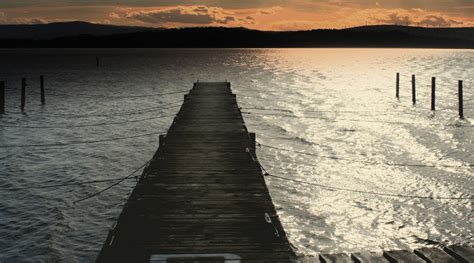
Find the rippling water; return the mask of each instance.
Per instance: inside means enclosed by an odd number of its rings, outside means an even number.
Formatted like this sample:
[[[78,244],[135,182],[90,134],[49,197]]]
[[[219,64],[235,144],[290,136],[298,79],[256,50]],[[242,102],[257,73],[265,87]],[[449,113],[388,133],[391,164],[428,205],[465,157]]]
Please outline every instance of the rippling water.
[[[230,80],[249,129],[257,133],[257,139],[263,146],[257,150],[260,161],[269,173],[297,181],[266,177],[272,196],[290,240],[300,253],[374,251],[382,249],[405,249],[441,243],[473,244],[473,200],[424,199],[391,197],[323,188],[303,182],[358,191],[400,195],[444,197],[468,197],[473,194],[474,132],[473,122],[474,110],[474,52],[470,50],[353,49],[296,49],[112,50],[0,50],[0,80],[6,80],[7,114],[0,117],[0,146],[19,146],[53,144],[48,147],[0,147],[0,261],[5,262],[49,260],[74,261],[93,261],[134,185],[134,180],[129,180],[96,197],[77,204],[73,202],[106,187],[109,183],[40,189],[31,187],[122,177],[151,158],[158,145],[158,134],[168,128],[181,103],[182,95],[179,91],[190,89],[195,80],[217,81]],[[457,80],[464,80],[465,122],[457,119]],[[28,78],[26,114],[19,113],[19,90],[22,76]],[[431,76],[437,76],[437,112],[433,115],[429,110]],[[39,75],[45,75],[47,94],[45,107],[39,103]],[[418,101],[414,108],[411,104],[411,73],[417,76]],[[401,72],[401,100],[394,99],[395,72]],[[80,143],[113,138],[133,137],[137,135],[147,136],[96,143]],[[101,67],[95,67],[95,56],[101,57]],[[72,142],[81,144],[55,145]]]

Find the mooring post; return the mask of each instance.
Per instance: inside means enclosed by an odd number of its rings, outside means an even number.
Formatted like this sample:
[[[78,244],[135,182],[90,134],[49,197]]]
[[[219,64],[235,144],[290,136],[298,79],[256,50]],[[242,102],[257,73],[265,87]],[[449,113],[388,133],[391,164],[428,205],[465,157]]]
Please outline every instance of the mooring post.
[[[5,83],[4,81],[0,81],[0,114],[4,114],[5,112]]]
[[[396,98],[399,99],[399,95],[400,81],[400,74],[398,73],[396,73]]]
[[[21,95],[21,107],[22,111],[24,110],[26,103],[26,78],[22,78]]]
[[[250,141],[250,148],[252,149],[250,149],[253,156],[257,155],[256,154],[256,134],[254,133],[249,133]]]
[[[435,100],[436,84],[436,78],[434,77],[432,77],[431,90],[431,111],[435,111]]]
[[[415,75],[412,75],[412,102],[414,106],[416,103],[416,88]]]
[[[45,102],[45,97],[44,82],[44,77],[42,74],[40,77],[40,86],[41,98],[41,102],[44,106]]]
[[[458,85],[458,99],[459,111],[459,115],[460,119],[464,119],[463,108],[463,81],[461,80],[459,80]]]

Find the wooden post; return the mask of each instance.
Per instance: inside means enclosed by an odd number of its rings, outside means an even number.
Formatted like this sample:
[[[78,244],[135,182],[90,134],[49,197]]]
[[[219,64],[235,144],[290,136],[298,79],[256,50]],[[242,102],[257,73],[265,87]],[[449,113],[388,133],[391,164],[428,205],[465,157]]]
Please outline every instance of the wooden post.
[[[253,156],[257,155],[256,154],[256,134],[254,133],[249,133],[250,141],[250,149]]]
[[[400,75],[398,72],[396,75],[396,98],[399,99],[399,95],[400,81]]]
[[[45,102],[45,98],[44,83],[44,77],[42,74],[40,77],[40,86],[41,98],[41,102],[44,106]]]
[[[464,119],[463,108],[463,81],[461,80],[459,80],[458,85],[458,97],[459,115],[460,119]]]
[[[5,83],[4,81],[0,81],[0,114],[4,114],[5,112]]]
[[[436,78],[434,77],[432,77],[431,92],[431,111],[435,111],[435,100],[436,84]]]
[[[415,75],[412,75],[412,102],[414,106],[416,103],[416,88]]]
[[[24,110],[26,103],[26,78],[22,78],[21,95],[21,107],[22,111]]]

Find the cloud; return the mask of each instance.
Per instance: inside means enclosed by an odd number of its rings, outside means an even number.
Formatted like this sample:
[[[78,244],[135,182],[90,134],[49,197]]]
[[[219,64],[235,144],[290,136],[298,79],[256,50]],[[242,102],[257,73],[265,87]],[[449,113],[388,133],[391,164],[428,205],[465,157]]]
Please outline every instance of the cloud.
[[[121,18],[121,15],[119,13],[115,12],[111,12],[110,14],[109,12],[109,16],[110,18],[119,19]]]
[[[11,24],[44,24],[48,23],[48,21],[44,19],[40,18],[35,18],[19,17],[17,18],[13,18],[8,20],[8,23]]]
[[[422,26],[433,27],[449,27],[453,25],[458,25],[463,24],[463,22],[459,22],[452,19],[445,19],[444,17],[440,16],[431,15],[429,16],[428,16],[424,19],[418,22],[418,24]]]
[[[377,22],[382,23],[400,25],[408,25],[413,24],[413,20],[407,15],[403,16],[396,13],[393,13],[388,16],[388,19],[376,19]]]
[[[236,0],[161,0],[69,0],[65,1],[49,0],[0,0],[0,24],[23,23],[38,23],[73,20],[110,22],[114,24],[125,25],[142,25],[160,27],[217,26],[241,26],[255,29],[268,30],[327,28],[343,28],[362,25],[377,24],[385,24],[418,25],[434,27],[439,26],[474,26],[473,0],[401,0],[397,1],[389,0]]]
[[[313,21],[299,20],[290,20],[288,21],[280,21],[272,24],[271,27],[272,30],[281,31],[287,31],[306,30],[313,29],[314,27],[314,23]]]
[[[226,24],[237,20],[237,18],[227,11],[218,7],[196,6],[178,6],[178,7],[147,11],[135,11],[127,13],[124,17],[130,19],[138,20],[145,23],[158,24],[172,23],[187,24],[209,25],[216,24]]]
[[[96,24],[108,25],[112,24],[110,20],[104,19],[105,20],[91,21],[90,21],[91,23]]]
[[[273,6],[269,8],[263,8],[258,10],[258,14],[265,15],[273,15],[280,10],[284,9],[280,6]]]
[[[425,12],[426,11],[420,8],[412,8],[411,11],[421,13]]]
[[[450,27],[454,25],[460,25],[465,23],[452,19],[446,18],[440,15],[425,15],[423,18],[416,20],[412,18],[408,15],[402,15],[394,13],[389,14],[387,19],[374,19],[380,23],[400,25],[413,25],[429,27]],[[420,13],[423,11],[421,10],[417,10],[414,12]],[[417,17],[419,16],[414,16]]]
[[[4,13],[6,12],[0,12],[0,24],[44,24],[48,23],[48,21],[44,19],[37,17],[20,17],[10,18]]]
[[[282,7],[278,6],[273,6],[275,7],[261,9],[259,10],[259,14],[266,15],[270,15],[274,14],[278,11],[282,9]]]

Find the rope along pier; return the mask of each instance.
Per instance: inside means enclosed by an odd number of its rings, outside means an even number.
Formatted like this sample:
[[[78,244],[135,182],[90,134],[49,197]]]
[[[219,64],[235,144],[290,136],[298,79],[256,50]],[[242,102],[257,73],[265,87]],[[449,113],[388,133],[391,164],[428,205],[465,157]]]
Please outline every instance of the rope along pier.
[[[144,171],[123,210],[114,229],[110,231],[97,260],[99,262],[129,262],[214,261],[234,260],[228,262],[292,262],[295,258],[295,254],[287,239],[272,202],[259,164],[255,157],[255,137],[248,133],[235,97],[230,88],[230,83],[199,83],[194,84],[166,135],[160,137],[160,145],[152,160]]]

